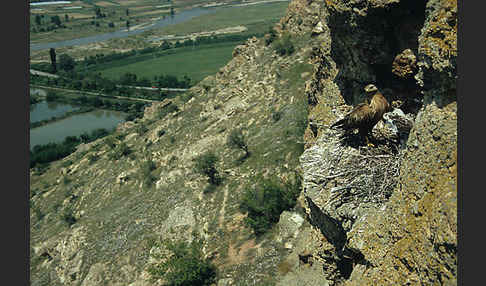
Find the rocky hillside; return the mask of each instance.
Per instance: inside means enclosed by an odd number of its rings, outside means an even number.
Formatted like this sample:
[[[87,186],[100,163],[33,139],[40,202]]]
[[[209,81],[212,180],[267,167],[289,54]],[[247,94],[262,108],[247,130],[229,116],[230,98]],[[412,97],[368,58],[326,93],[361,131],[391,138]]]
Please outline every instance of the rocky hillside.
[[[289,4],[288,13],[275,28],[276,36],[267,35],[264,39],[249,39],[246,44],[235,48],[232,60],[216,74],[207,78],[181,97],[154,105],[147,109],[143,118],[120,126],[114,134],[80,147],[70,156],[52,164],[42,173],[31,169],[31,236],[30,269],[32,285],[163,285],[164,281],[150,274],[151,266],[160,262],[155,254],[163,252],[161,244],[165,240],[190,242],[201,238],[203,255],[217,267],[216,285],[339,285],[456,284],[457,256],[456,96],[455,92],[457,11],[456,2],[443,0],[415,1],[308,1],[294,0]],[[245,215],[239,207],[246,190],[255,188],[261,177],[272,178],[283,184],[293,182],[295,171],[302,176],[302,189],[297,206],[281,214],[279,222],[265,234],[256,236],[245,224]],[[362,88],[374,82],[396,109],[373,129],[374,145],[365,145],[355,136],[348,137],[327,127],[364,99]],[[220,159],[215,166],[223,180],[217,187],[193,169],[195,158],[210,150]],[[227,138],[234,129],[241,129],[250,153],[228,147]],[[289,40],[294,51],[282,49],[289,46]]]

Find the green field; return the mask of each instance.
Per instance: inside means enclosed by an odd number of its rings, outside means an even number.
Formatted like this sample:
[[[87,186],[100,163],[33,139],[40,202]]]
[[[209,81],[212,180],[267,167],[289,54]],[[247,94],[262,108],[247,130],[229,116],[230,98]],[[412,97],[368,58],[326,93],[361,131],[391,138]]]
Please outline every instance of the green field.
[[[139,78],[144,77],[151,79],[162,74],[176,76],[180,78],[185,75],[189,76],[193,83],[201,80],[207,76],[215,73],[232,58],[232,52],[236,44],[236,42],[200,46],[195,48],[187,47],[175,49],[177,53],[154,57],[143,55],[142,61],[132,57],[117,61],[110,62],[110,65],[100,65],[94,70],[101,72],[102,75],[112,79],[118,79],[127,72],[135,73]]]
[[[158,52],[148,55],[140,55],[104,64],[98,65],[95,70],[101,72],[103,76],[113,79],[118,79],[127,72],[135,73],[138,78],[145,77],[149,79],[162,74],[176,76],[180,78],[185,75],[189,76],[194,84],[207,76],[215,73],[231,59],[233,49],[239,42],[223,43],[173,49],[168,51]],[[171,34],[184,35],[197,32],[215,30],[240,25],[246,26],[249,30],[241,34],[248,34],[249,38],[251,34],[267,32],[285,13],[289,2],[276,2],[278,3],[261,4],[230,8],[222,8],[215,13],[194,18],[186,22],[166,27],[162,29],[151,31],[135,36],[136,38],[165,35]]]

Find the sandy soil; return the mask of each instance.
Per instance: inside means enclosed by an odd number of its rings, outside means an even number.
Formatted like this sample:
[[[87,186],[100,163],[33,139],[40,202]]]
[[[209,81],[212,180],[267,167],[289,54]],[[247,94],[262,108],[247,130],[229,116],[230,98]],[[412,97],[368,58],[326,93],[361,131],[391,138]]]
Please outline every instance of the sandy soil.
[[[237,26],[231,27],[210,31],[205,31],[181,36],[169,35],[159,37],[155,37],[150,41],[155,42],[160,42],[166,40],[172,41],[173,40],[179,40],[192,39],[198,37],[211,36],[232,33],[239,33],[247,30],[248,29],[244,26],[241,25]]]
[[[266,3],[281,2],[291,2],[288,0],[264,0],[263,1],[259,1],[244,3],[242,4],[230,5],[234,7],[244,6],[260,4]]]
[[[102,1],[100,2],[96,2],[96,5],[99,6],[103,7],[114,6],[119,6],[113,3]]]

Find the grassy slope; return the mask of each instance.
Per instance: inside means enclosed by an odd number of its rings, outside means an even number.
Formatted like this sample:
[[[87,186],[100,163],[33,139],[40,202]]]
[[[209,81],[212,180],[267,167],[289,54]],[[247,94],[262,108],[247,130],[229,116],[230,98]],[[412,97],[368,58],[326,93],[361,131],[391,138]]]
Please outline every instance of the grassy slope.
[[[168,237],[189,238],[193,229],[205,237],[209,251],[219,251],[214,261],[219,268],[222,276],[227,274],[237,278],[242,285],[256,277],[261,281],[274,279],[276,266],[280,258],[278,243],[270,235],[257,240],[243,224],[237,208],[245,186],[251,187],[253,175],[261,173],[286,177],[298,164],[298,158],[302,151],[302,123],[306,116],[303,73],[311,70],[311,66],[306,63],[305,52],[297,52],[289,57],[275,57],[272,48],[260,49],[260,55],[250,63],[239,57],[230,62],[219,75],[207,78],[191,91],[193,99],[184,105],[179,103],[181,111],[159,119],[147,113],[142,123],[149,129],[146,134],[134,135],[138,126],[115,134],[119,143],[124,142],[133,150],[132,155],[114,161],[107,156],[111,151],[102,139],[54,164],[42,175],[32,175],[30,180],[32,193],[31,246],[42,249],[42,245],[51,245],[49,253],[54,259],[47,263],[40,250],[31,252],[31,277],[35,286],[45,282],[51,285],[62,285],[55,277],[54,267],[61,265],[66,269],[75,269],[76,258],[82,257],[83,263],[76,276],[84,279],[94,263],[106,266],[103,279],[111,285],[116,281],[126,284],[133,281],[146,266],[153,241]],[[201,194],[207,183],[205,178],[193,172],[191,159],[198,154],[212,148],[222,159],[217,168],[225,177],[225,183],[213,193]],[[234,127],[244,128],[252,156],[240,166],[234,162],[242,153],[225,146],[225,138]],[[165,229],[169,215],[177,207],[193,211],[196,222],[193,227],[178,226],[173,228],[175,235]],[[148,157],[155,161],[157,168],[153,173],[159,181],[158,188],[141,185],[140,164]],[[76,250],[77,256],[69,259],[56,252],[55,246],[65,239],[71,245],[79,239],[70,238],[75,229],[85,240]],[[59,215],[70,208],[79,219],[70,229]],[[116,179],[121,173],[133,171],[126,184],[116,184]],[[275,109],[283,113],[281,119],[276,122],[271,118]],[[100,157],[91,165],[87,158],[95,153]],[[66,175],[59,175],[63,165],[72,170]],[[33,209],[39,209],[45,216],[39,221]],[[301,48],[306,46],[311,39],[305,38],[298,43]],[[162,137],[155,136],[161,128],[167,131]]]

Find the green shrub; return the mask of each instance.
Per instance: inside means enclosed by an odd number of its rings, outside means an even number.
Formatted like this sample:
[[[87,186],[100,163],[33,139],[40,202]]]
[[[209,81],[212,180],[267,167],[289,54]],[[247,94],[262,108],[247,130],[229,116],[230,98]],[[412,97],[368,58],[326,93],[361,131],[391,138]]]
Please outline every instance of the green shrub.
[[[190,92],[186,92],[179,96],[183,103],[185,103],[189,101],[194,95]]]
[[[93,163],[99,159],[99,156],[96,154],[91,153],[91,154],[88,155],[88,159],[89,163]]]
[[[147,133],[148,129],[145,125],[144,123],[141,123],[136,126],[136,131],[138,135],[143,135],[146,131]]]
[[[61,217],[69,226],[73,225],[77,221],[73,214],[72,210],[70,209],[66,209],[61,216]]]
[[[161,278],[165,278],[167,285],[180,286],[190,285],[195,286],[208,286],[216,282],[216,267],[212,265],[210,261],[203,258],[202,245],[200,241],[194,240],[192,243],[188,244],[184,242],[165,242],[166,248],[171,252],[171,256],[162,263],[152,265],[148,268],[148,272],[154,281]],[[164,257],[153,255],[155,258],[160,259]]]
[[[63,167],[68,167],[73,164],[72,160],[68,160],[61,163],[62,168]]]
[[[179,109],[176,104],[169,104],[169,105],[165,107],[158,111],[157,115],[159,119],[163,119],[166,115],[180,110]]]
[[[248,214],[245,220],[246,225],[251,227],[256,235],[261,235],[271,228],[273,225],[279,221],[280,215],[283,211],[292,209],[295,206],[297,198],[300,192],[300,186],[301,182],[300,177],[296,174],[291,182],[289,181],[282,184],[277,182],[277,178],[269,179],[265,179],[260,176],[257,177],[256,187],[247,189],[240,204],[240,211]]]
[[[112,136],[108,136],[110,137],[107,137],[104,141],[106,144],[110,149],[114,149],[116,146],[115,138]]]
[[[117,160],[124,156],[125,156],[131,153],[131,151],[124,141],[117,146],[116,147],[110,155],[111,158]]]
[[[33,212],[38,221],[42,220],[44,218],[45,214],[43,213],[42,212],[39,207],[35,206],[31,206]],[[31,202],[30,200],[29,202]]]
[[[277,53],[278,54],[282,56],[287,55],[289,55],[293,53],[295,49],[290,39],[290,35],[286,34],[284,34],[279,40],[274,43],[274,48]]]
[[[269,45],[274,41],[276,37],[276,33],[274,29],[272,28],[274,27],[270,27],[268,34],[265,35],[265,45]]]
[[[203,193],[206,194],[213,193],[218,187],[218,186],[213,184],[209,184],[204,188]]]
[[[52,91],[48,91],[46,97],[46,101],[48,101],[48,102],[57,100],[59,96],[58,95],[56,92]]]
[[[227,145],[231,148],[238,149],[242,149],[248,156],[248,146],[243,135],[242,131],[239,129],[233,129],[235,130],[231,131],[227,139]]]
[[[141,171],[142,179],[145,185],[150,186],[155,182],[156,178],[152,173],[152,171],[156,169],[156,165],[150,158],[142,163],[140,167]]]
[[[282,113],[283,112],[279,111],[272,110],[271,116],[274,122],[278,122],[281,118],[282,117]]]
[[[215,165],[219,160],[217,156],[211,151],[209,151],[201,155],[200,155],[193,159],[194,165],[194,171],[203,175],[208,176],[208,182],[213,185],[219,185],[221,182],[221,178],[219,175],[219,173],[215,167]]]

